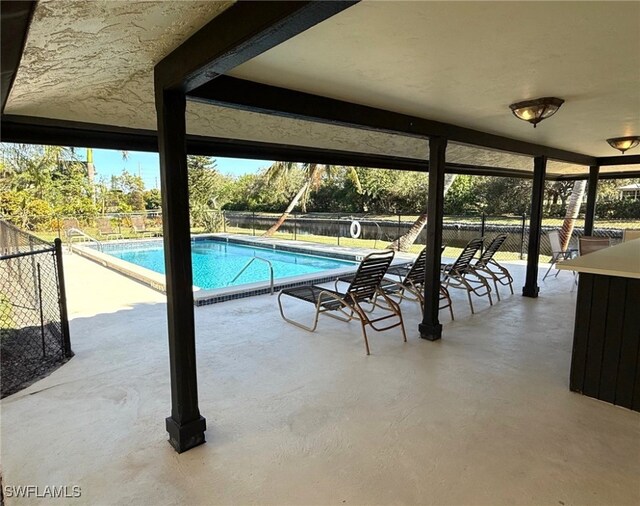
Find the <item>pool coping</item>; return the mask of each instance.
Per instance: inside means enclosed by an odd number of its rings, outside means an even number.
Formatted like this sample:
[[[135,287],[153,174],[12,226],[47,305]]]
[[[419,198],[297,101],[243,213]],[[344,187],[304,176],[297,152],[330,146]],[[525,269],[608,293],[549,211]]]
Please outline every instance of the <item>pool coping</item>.
[[[212,240],[284,251],[328,257],[357,262],[369,253],[381,250],[355,248],[300,241],[293,241],[268,238],[219,233],[215,234],[199,234],[190,236],[193,242]],[[126,261],[78,243],[70,244],[71,251],[166,294],[166,276],[141,266]],[[263,281],[229,287],[210,289],[204,289],[193,285],[194,306],[202,306],[232,300],[271,293],[270,281]],[[284,289],[313,284],[320,284],[330,282],[342,275],[353,273],[358,265],[350,267],[321,271],[317,275],[307,274],[282,278],[274,281],[273,294]],[[162,242],[164,238],[145,238],[109,241],[109,244],[140,242]],[[394,265],[411,261],[415,256],[397,252],[393,262]]]

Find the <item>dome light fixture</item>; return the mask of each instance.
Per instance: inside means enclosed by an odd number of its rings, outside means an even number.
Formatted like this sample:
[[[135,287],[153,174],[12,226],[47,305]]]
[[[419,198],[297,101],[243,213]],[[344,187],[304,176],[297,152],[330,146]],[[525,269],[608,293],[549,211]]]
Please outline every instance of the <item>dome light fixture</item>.
[[[628,150],[634,148],[640,144],[640,136],[628,136],[624,137],[613,138],[607,139],[608,144],[615,149],[620,150],[624,154]]]
[[[533,124],[534,128],[541,121],[555,114],[564,102],[564,100],[556,97],[545,97],[541,98],[514,103],[509,106],[515,116],[520,119]]]

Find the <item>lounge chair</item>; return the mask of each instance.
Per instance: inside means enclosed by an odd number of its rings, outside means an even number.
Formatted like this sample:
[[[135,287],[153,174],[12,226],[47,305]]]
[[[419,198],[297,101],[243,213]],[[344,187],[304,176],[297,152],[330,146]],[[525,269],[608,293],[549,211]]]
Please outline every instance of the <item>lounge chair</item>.
[[[62,228],[65,235],[68,240],[71,241],[72,237],[82,235],[78,232],[81,232],[79,223],[77,218],[62,218]]]
[[[479,275],[471,265],[472,260],[483,244],[483,238],[478,238],[470,241],[465,247],[457,259],[453,264],[443,265],[442,269],[443,279],[443,284],[445,288],[464,289],[467,293],[472,315],[475,311],[472,302],[471,293],[479,297],[487,296],[491,305],[493,304],[491,296],[491,288],[486,278]]]
[[[514,293],[512,285],[513,279],[508,270],[494,259],[495,255],[507,238],[507,234],[500,234],[494,238],[486,249],[475,263],[473,267],[477,274],[492,280],[494,284],[496,295],[499,301],[501,300],[498,287],[498,283],[504,286],[509,286],[512,295]]]
[[[623,236],[622,241],[625,242],[632,241],[630,240],[640,239],[640,229],[624,229],[623,232]]]
[[[542,280],[544,281],[549,274],[552,268],[562,261],[570,259],[577,255],[577,250],[571,248],[564,250],[562,249],[560,241],[560,235],[558,230],[554,230],[547,233],[551,247],[552,254],[549,267]],[[556,270],[555,278],[557,277],[560,271]]]
[[[152,237],[156,234],[154,232],[147,229],[144,216],[138,215],[134,215],[130,217],[130,219],[132,228],[135,234],[139,235],[143,237]]]
[[[100,237],[108,240],[111,238],[122,239],[123,235],[114,229],[110,218],[104,217],[100,217],[102,218],[97,218],[96,222],[98,230]]]
[[[78,219],[74,218],[64,218],[62,221],[62,226],[65,238],[68,245],[68,250],[71,251],[72,249],[72,243],[76,240],[79,242],[86,240],[86,236],[81,229]]]
[[[426,255],[427,249],[424,248],[413,263],[408,266],[404,265],[389,268],[385,277],[381,283],[382,290],[390,297],[398,298],[398,305],[404,300],[419,302],[423,312],[424,310],[424,286],[426,263]],[[439,299],[440,304],[439,309],[449,309],[452,321],[454,319],[451,300],[448,290],[441,285]],[[338,282],[343,282],[350,283],[353,279],[353,275],[339,277],[336,281],[336,288]],[[390,275],[399,277],[397,281],[389,278]],[[446,248],[443,245],[442,250]]]
[[[583,236],[579,238],[579,252],[581,256],[606,248],[610,246],[610,238],[604,237]]]
[[[312,332],[317,328],[319,314],[325,314],[336,319],[347,322],[356,319],[361,322],[367,356],[370,352],[366,328],[367,324],[377,331],[382,331],[401,326],[404,341],[407,341],[402,315],[399,305],[380,289],[380,284],[394,256],[394,252],[390,250],[368,254],[360,264],[357,271],[345,292],[341,292],[314,285],[298,287],[281,291],[278,297],[278,302],[281,315],[284,320],[303,329]],[[315,310],[313,324],[308,326],[285,316],[282,303],[283,296],[287,296],[314,304]],[[377,327],[376,324],[392,318],[398,321],[383,327]],[[385,315],[372,318],[372,314],[375,309],[380,309],[384,311]],[[371,309],[367,311],[362,305],[370,305]]]

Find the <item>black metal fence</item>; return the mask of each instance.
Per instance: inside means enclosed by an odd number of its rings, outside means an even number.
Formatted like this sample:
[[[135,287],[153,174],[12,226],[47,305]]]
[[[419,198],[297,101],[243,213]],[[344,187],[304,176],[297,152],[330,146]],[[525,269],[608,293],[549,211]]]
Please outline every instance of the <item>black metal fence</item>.
[[[404,214],[388,215],[321,213],[293,213],[281,224],[275,238],[327,243],[352,247],[373,248],[382,248],[410,230],[418,216]],[[443,242],[446,246],[445,255],[450,257],[456,255],[471,239],[482,236],[489,240],[499,234],[506,234],[507,238],[498,254],[500,260],[525,260],[529,235],[529,215],[508,215],[498,216],[481,213],[475,215],[454,216],[448,215],[444,217]],[[63,240],[87,240],[91,237],[99,241],[120,238],[124,239],[162,235],[162,217],[159,211],[123,214],[111,213],[100,217],[80,216],[56,216],[44,221],[49,225],[37,233],[51,239],[57,236]],[[277,221],[280,215],[275,213],[232,211],[215,211],[221,219],[209,220],[215,227],[193,226],[192,233],[223,232],[236,234],[261,235]],[[624,228],[640,229],[640,215],[634,218],[615,220],[596,220],[593,235],[610,237],[612,244],[621,242]],[[547,261],[552,254],[547,232],[561,228],[564,219],[545,217],[543,221],[540,260]],[[580,218],[576,220],[570,243],[571,247],[577,247],[578,238],[584,234],[584,219]],[[425,245],[427,231],[422,229],[410,251],[415,253]],[[70,229],[82,230],[83,235],[69,234]],[[144,224],[143,229],[133,227],[134,220]],[[355,230],[354,220],[359,222]]]
[[[0,352],[1,398],[24,388],[36,380],[46,375],[70,358],[73,354],[71,349],[64,286],[61,242],[58,238],[51,244],[25,232],[0,219]]]
[[[371,247],[376,248],[385,246],[410,230],[417,216],[402,215],[388,216],[376,216],[357,214],[342,215],[336,214],[302,214],[294,213],[278,228],[278,236],[282,238],[313,241],[322,238],[338,245]],[[443,228],[443,242],[448,248],[455,249],[462,248],[472,239],[479,236],[491,236],[506,233],[507,239],[503,246],[503,258],[521,259],[525,253],[528,236],[528,224],[527,217],[519,216],[488,216],[480,214],[473,216],[446,216]],[[225,231],[232,233],[248,233],[254,235],[262,235],[275,222],[278,216],[274,214],[225,211]],[[426,228],[417,235],[414,248],[420,248],[426,244]]]
[[[384,246],[409,231],[416,220],[416,216],[403,215],[389,216],[377,216],[352,214],[348,215],[317,213],[301,214],[293,212],[278,230],[278,237],[296,240],[327,240],[338,245],[357,246],[378,248]],[[472,239],[480,236],[490,239],[499,234],[506,234],[507,238],[500,250],[499,257],[504,260],[522,260],[526,258],[529,236],[529,215],[493,216],[482,213],[476,215],[459,216],[447,215],[444,219],[442,241],[446,246],[445,255],[454,255]],[[274,214],[230,211],[224,211],[224,232],[262,235],[276,220],[279,216]],[[610,237],[613,244],[621,242],[624,228],[640,229],[640,218],[633,220],[619,220],[619,225],[613,221],[608,221],[606,226],[595,226],[593,235]],[[551,255],[551,247],[546,233],[561,228],[564,220],[556,218],[545,218],[543,222],[543,233],[540,252],[542,261],[546,261]],[[570,243],[577,246],[578,238],[584,234],[584,219],[578,219],[575,223]],[[422,229],[416,240],[414,249],[418,249],[426,244],[426,229]],[[358,222],[360,231],[357,238],[352,237],[352,224],[354,220]]]

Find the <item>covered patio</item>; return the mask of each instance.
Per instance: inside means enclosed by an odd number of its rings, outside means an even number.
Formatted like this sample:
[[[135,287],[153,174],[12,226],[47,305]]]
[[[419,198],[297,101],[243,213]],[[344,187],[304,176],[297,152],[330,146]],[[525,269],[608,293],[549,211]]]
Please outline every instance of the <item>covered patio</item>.
[[[563,273],[543,285],[545,296],[535,300],[511,295],[492,307],[482,303],[476,316],[470,316],[463,294],[453,293],[458,318],[446,326],[446,339],[433,343],[421,340],[414,325],[408,326],[408,342],[404,344],[399,331],[372,334],[372,356],[364,356],[359,326],[323,319],[314,335],[293,327],[283,327],[274,298],[268,295],[197,308],[196,321],[200,408],[209,415],[208,443],[178,456],[159,434],[167,407],[166,303],[162,295],[74,254],[65,258],[75,358],[52,375],[2,402],[3,475],[5,484],[68,484],[82,487],[81,504],[221,504],[637,504],[640,498],[637,482],[640,435],[637,413],[572,393],[567,389],[575,299],[571,274]],[[408,323],[421,319],[417,304],[402,304]],[[523,282],[524,266],[510,265],[518,282]],[[238,328],[252,328],[259,317],[261,333],[238,332]]]
[[[589,179],[585,234],[592,232],[598,179],[640,176],[640,155],[613,156],[607,137],[637,134],[640,129],[640,54],[626,49],[640,43],[639,3],[586,2],[582,3],[346,2],[192,2],[188,5],[163,2],[2,2],[2,141],[160,151],[167,286],[167,300],[121,279],[108,278],[121,298],[106,302],[92,287],[76,286],[76,301],[92,302],[72,321],[76,359],[28,390],[3,402],[3,429],[28,421],[33,431],[3,436],[3,450],[23,454],[3,463],[7,479],[16,482],[43,476],[71,483],[78,468],[89,494],[118,501],[270,503],[637,503],[640,441],[638,414],[573,394],[567,384],[575,303],[569,276],[540,287],[538,265],[544,180]],[[328,320],[315,335],[284,325],[269,296],[197,310],[194,319],[187,183],[186,153],[419,170],[429,177],[425,311],[405,305],[410,338],[406,345],[392,332],[375,337],[373,358],[359,354],[358,329]],[[479,315],[440,321],[439,302],[444,179],[447,172],[533,179],[527,264],[514,267],[522,291]],[[553,94],[566,99],[565,107],[535,129],[511,116],[509,103]],[[96,279],[113,275],[74,257],[69,278],[88,269]],[[165,424],[172,447],[184,456],[176,457],[163,440],[159,423],[167,415],[169,390],[172,408]],[[53,408],[59,415],[54,428],[44,414]]]

